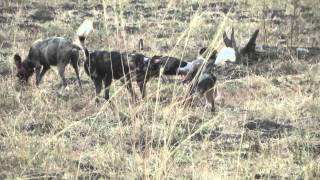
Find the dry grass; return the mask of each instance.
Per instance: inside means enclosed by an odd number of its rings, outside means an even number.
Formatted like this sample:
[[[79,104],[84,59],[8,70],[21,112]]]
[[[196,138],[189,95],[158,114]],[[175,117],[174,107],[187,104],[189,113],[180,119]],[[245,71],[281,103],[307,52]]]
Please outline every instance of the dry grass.
[[[214,2],[177,0],[166,1],[166,3],[128,0],[117,1],[105,0],[73,1],[67,2],[63,0],[41,3],[34,0],[22,1],[5,1],[0,4],[0,74],[0,179],[131,179],[298,179],[316,179],[320,177],[320,135],[320,104],[319,91],[320,79],[318,57],[311,60],[299,60],[294,57],[288,59],[280,58],[260,65],[261,74],[248,73],[244,78],[232,80],[220,79],[217,84],[220,94],[218,102],[218,112],[214,114],[210,113],[203,99],[196,98],[192,107],[184,109],[181,105],[181,100],[187,88],[178,83],[163,84],[156,78],[147,85],[148,97],[137,104],[131,104],[129,94],[119,82],[114,83],[111,89],[112,105],[106,101],[96,105],[94,98],[94,86],[81,67],[81,77],[84,87],[84,94],[80,95],[74,79],[70,78],[69,90],[61,90],[58,86],[60,79],[54,70],[47,73],[40,87],[36,89],[33,78],[30,86],[23,91],[16,85],[15,70],[12,59],[14,53],[18,52],[25,56],[31,43],[39,38],[57,35],[73,38],[77,27],[86,18],[93,18],[95,30],[88,39],[89,49],[118,49],[129,51],[136,49],[138,39],[143,38],[147,46],[144,52],[148,55],[164,54],[193,59],[200,47],[209,45],[213,48],[222,47],[221,31],[232,26],[236,27],[237,42],[242,43],[257,28],[261,29],[263,3],[249,0],[238,2],[230,12],[226,14],[214,7]],[[307,13],[299,10],[295,43],[310,45],[307,37],[318,37],[319,13],[314,7],[313,1],[301,0],[300,4],[311,8],[312,17],[302,18]],[[268,40],[269,44],[275,44],[279,34],[289,35],[290,24],[273,25],[269,20],[267,24]],[[54,20],[45,22],[33,21],[29,15],[39,8],[54,11]],[[293,8],[285,2],[266,1],[266,5],[271,9],[284,9],[286,14],[290,14]],[[249,130],[249,121],[261,123],[259,129]],[[67,68],[67,77],[75,77],[72,68]],[[227,1],[221,8],[230,8],[231,2]],[[306,35],[301,31],[301,27],[308,27]],[[258,41],[263,42],[264,33],[260,34]],[[243,20],[239,18],[243,14],[249,18]],[[274,123],[280,124],[276,131]],[[3,46],[5,40],[10,46]]]

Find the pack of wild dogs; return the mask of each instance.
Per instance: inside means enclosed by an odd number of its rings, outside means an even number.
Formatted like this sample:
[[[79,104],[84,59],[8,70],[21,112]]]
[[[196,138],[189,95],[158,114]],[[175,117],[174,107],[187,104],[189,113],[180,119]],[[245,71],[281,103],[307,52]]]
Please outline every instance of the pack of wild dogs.
[[[187,84],[191,84],[186,97],[184,101],[189,102],[194,93],[206,96],[207,102],[211,104],[211,111],[215,111],[215,107],[214,103],[217,93],[214,87],[217,80],[214,71],[217,66],[233,63],[238,63],[252,56],[256,45],[256,39],[260,30],[256,30],[246,45],[242,48],[238,48],[234,38],[234,33],[233,28],[229,38],[224,31],[223,38],[226,46],[218,51],[205,47],[201,48],[195,60],[191,61],[185,61],[179,58],[157,55],[150,57],[138,52],[126,53],[128,52],[97,50],[89,51],[85,44],[86,39],[93,28],[93,23],[89,20],[85,20],[78,29],[75,41],[62,37],[53,37],[42,40],[35,41],[31,46],[28,55],[24,60],[17,54],[13,55],[17,71],[17,76],[20,83],[27,84],[29,79],[35,72],[36,76],[36,85],[39,85],[44,75],[50,68],[50,66],[57,66],[59,75],[62,81],[62,85],[66,88],[67,84],[65,76],[65,67],[70,63],[74,69],[81,92],[82,92],[82,86],[79,74],[79,55],[83,50],[85,55],[84,68],[86,73],[92,80],[94,84],[97,97],[100,94],[104,84],[105,96],[106,101],[110,99],[109,90],[110,86],[113,80],[119,80],[124,83],[131,95],[134,101],[136,101],[136,96],[133,90],[132,81],[136,81],[141,93],[143,99],[146,95],[146,83],[153,77],[159,77],[163,75],[183,75],[183,83]],[[142,46],[144,40],[140,39],[139,44]]]

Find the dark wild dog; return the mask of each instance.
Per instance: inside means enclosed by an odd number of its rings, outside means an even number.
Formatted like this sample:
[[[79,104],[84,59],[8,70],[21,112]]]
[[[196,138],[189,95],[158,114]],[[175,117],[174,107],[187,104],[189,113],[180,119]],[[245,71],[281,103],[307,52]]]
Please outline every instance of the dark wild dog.
[[[187,69],[188,71],[190,68],[191,63],[174,57],[168,56],[162,56],[156,55],[151,59],[157,59],[157,60],[161,65],[164,69],[163,71],[163,75],[182,75],[187,73]],[[138,46],[140,50],[144,50],[144,43],[143,39],[139,39]]]
[[[169,56],[156,56],[160,61],[161,64],[163,68],[163,75],[168,76],[178,75],[185,76],[193,69],[194,69],[193,66],[197,66],[202,64],[203,62],[203,56],[207,49],[206,47],[200,49],[198,57],[194,60],[190,61],[187,61],[173,57]],[[211,57],[208,58],[210,59],[215,58],[214,54],[214,52]],[[162,76],[162,77],[164,81],[164,76]]]
[[[87,75],[93,80],[95,87],[97,96],[99,95],[102,89],[102,83],[104,84],[105,90],[105,99],[109,101],[109,89],[111,84],[113,80],[121,80],[122,83],[125,83],[126,87],[129,91],[135,103],[136,98],[132,86],[132,80],[134,77],[140,89],[143,99],[146,95],[146,82],[152,77],[159,75],[160,71],[160,62],[156,56],[149,58],[140,53],[121,53],[118,51],[98,51],[89,52],[85,45],[85,40],[86,36],[79,36],[79,40],[85,52],[86,59],[84,63],[84,68]],[[139,39],[139,48],[143,50],[143,41]]]
[[[135,101],[135,96],[133,90],[131,82],[131,77],[129,72],[130,68],[127,59],[127,57],[119,52],[115,51],[107,52],[109,51],[95,51],[91,53],[86,49],[85,50],[86,59],[84,63],[84,68],[87,75],[93,80],[95,87],[97,96],[99,95],[102,89],[102,82],[105,86],[105,99],[109,101],[109,89],[113,79],[119,80],[117,79],[126,78],[121,82],[125,82],[127,88]]]
[[[135,74],[135,79],[138,85],[142,95],[142,99],[143,98],[146,96],[146,82],[148,82],[152,77],[156,77],[159,76],[160,72],[161,65],[161,61],[158,56],[154,56],[151,58],[147,57],[142,54],[138,53],[135,53],[130,55],[131,57],[131,64],[133,61],[133,67]]]
[[[160,69],[160,65],[156,58],[148,58],[141,54],[137,53],[130,55],[116,51],[95,51],[91,53],[85,48],[86,59],[84,65],[85,71],[90,77],[93,81],[95,86],[96,91],[96,95],[99,95],[102,89],[102,83],[104,83],[105,89],[105,99],[109,101],[109,89],[113,79],[116,80],[120,80],[125,83],[134,101],[136,97],[133,90],[131,82],[134,75],[141,92],[143,98],[146,94],[145,90],[146,82],[152,77],[159,74]]]
[[[185,75],[189,73],[189,71],[193,69],[193,66],[197,64],[197,65],[202,63],[204,59],[203,57],[207,51],[207,47],[204,47],[200,49],[198,57],[195,60],[191,61],[185,61],[174,57],[166,56],[160,58],[162,64],[164,68],[163,74],[166,75]],[[214,60],[216,57],[216,51],[215,51],[211,53],[209,57],[210,61],[212,59]]]
[[[184,61],[181,59],[179,59],[174,57],[166,56],[162,56],[164,57],[160,57],[161,63],[164,69],[163,70],[163,75],[185,75],[187,72],[191,67],[191,62]]]

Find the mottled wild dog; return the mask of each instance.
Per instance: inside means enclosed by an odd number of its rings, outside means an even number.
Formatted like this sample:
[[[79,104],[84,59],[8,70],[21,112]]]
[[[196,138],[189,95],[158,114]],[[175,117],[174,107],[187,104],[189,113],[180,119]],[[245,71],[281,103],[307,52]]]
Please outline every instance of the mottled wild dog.
[[[187,94],[186,99],[190,99],[191,95],[196,92],[201,95],[205,94],[207,102],[211,103],[211,111],[215,111],[214,102],[217,94],[217,90],[213,90],[217,79],[214,74],[215,68],[217,66],[223,65],[227,63],[248,63],[248,60],[254,60],[254,55],[256,43],[255,44],[259,31],[260,30],[255,31],[248,42],[244,47],[239,50],[236,43],[234,36],[234,31],[232,28],[231,38],[230,39],[224,31],[223,37],[226,47],[222,48],[219,52],[215,51],[211,54],[209,59],[215,59],[210,61],[205,65],[203,63],[204,60],[197,60],[200,61],[194,64],[191,69],[186,76],[183,82],[188,82],[193,81]],[[205,53],[203,52],[209,51],[205,48],[200,49],[200,54]]]
[[[67,85],[64,73],[65,73],[65,68],[67,64],[71,63],[76,73],[78,82],[81,89],[81,83],[78,70],[79,50],[80,48],[72,43],[71,41],[65,38],[61,37],[54,37],[43,40],[37,41],[32,45],[26,58],[23,62],[19,54],[15,54],[14,59],[17,69],[17,76],[22,83],[27,83],[29,79],[33,74],[35,70],[36,76],[36,85],[39,85],[40,82],[45,73],[50,69],[50,66],[58,66],[59,75],[61,76],[63,86]]]
[[[216,78],[213,71],[214,69],[217,52],[216,50],[213,50],[211,54],[208,55],[208,61],[206,65],[204,64],[205,60],[206,59],[202,56],[208,51],[207,48],[202,48],[200,51],[200,57],[197,58],[197,60],[193,61],[192,67],[188,72],[185,77],[183,81],[183,83],[187,83],[191,82],[190,88],[189,89],[185,98],[185,100],[188,104],[192,99],[192,94],[197,93],[201,96],[205,95],[207,103],[211,103],[211,111],[214,112],[215,110],[215,103],[214,105],[215,100],[216,92],[214,88],[216,82]]]
[[[204,56],[208,53],[208,48],[206,47],[204,47],[200,49],[198,57],[197,56],[196,60],[192,61],[191,64],[190,68],[187,72],[183,80],[183,83],[191,82],[195,77],[199,70],[201,66],[202,67],[206,57]],[[208,60],[209,64],[214,64],[216,60],[217,52],[218,51],[214,50],[208,55]]]
[[[207,63],[204,63],[206,58],[204,57],[199,57],[197,61],[194,62],[192,67],[185,77],[183,81],[185,83],[192,82],[185,98],[188,103],[192,98],[193,93],[197,93],[201,96],[205,95],[207,103],[211,103],[211,111],[214,112],[215,110],[215,99],[217,95],[217,91],[214,87],[217,79],[215,75],[215,67],[222,65],[226,63],[234,63],[236,60],[236,53],[233,49],[229,48],[223,48],[218,52],[215,50],[210,53],[209,50],[206,48],[202,48],[200,51],[201,56],[206,53],[209,53],[206,57],[209,57]]]
[[[50,66],[57,66],[61,78],[63,86],[66,87],[67,83],[65,77],[65,67],[70,63],[74,69],[76,74],[80,89],[82,91],[81,81],[79,75],[78,65],[79,59],[79,51],[82,47],[74,43],[70,40],[66,38],[62,37],[52,37],[42,40],[38,40],[33,43],[25,60],[23,62],[19,54],[14,54],[14,59],[17,69],[17,76],[21,82],[27,84],[29,79],[33,74],[35,70],[36,74],[36,85],[39,85],[43,76],[50,68]],[[88,32],[84,31],[81,26],[77,31],[78,36],[82,36]]]

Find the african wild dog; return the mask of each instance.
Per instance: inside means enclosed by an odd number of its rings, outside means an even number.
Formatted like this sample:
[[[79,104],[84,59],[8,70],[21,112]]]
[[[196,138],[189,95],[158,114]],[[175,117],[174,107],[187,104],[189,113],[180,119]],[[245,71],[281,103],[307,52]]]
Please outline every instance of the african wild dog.
[[[121,79],[121,81],[126,83],[127,88],[131,94],[133,99],[135,100],[135,95],[133,90],[131,81],[134,77],[141,91],[142,97],[145,97],[146,93],[145,87],[147,82],[150,78],[159,74],[160,69],[160,65],[156,58],[148,58],[141,54],[137,53],[129,55],[125,53],[121,53],[117,51],[95,51],[91,53],[85,48],[86,59],[84,65],[85,71],[90,77],[94,82],[96,91],[96,95],[99,95],[102,89],[102,82],[104,83],[105,89],[105,99],[109,101],[109,89],[113,79],[117,80]]]
[[[130,69],[128,61],[126,56],[117,51],[95,51],[91,53],[85,48],[86,61],[85,59],[84,66],[85,71],[90,77],[94,83],[96,91],[96,95],[99,95],[102,89],[102,81],[105,86],[105,99],[109,101],[109,89],[113,79],[117,80],[121,78],[125,78],[123,81],[125,80],[126,86],[130,92],[133,98],[135,99],[134,94],[131,83],[131,79],[129,71]]]
[[[27,84],[29,79],[33,74],[35,70],[36,74],[36,85],[39,85],[43,76],[50,68],[50,66],[57,66],[62,82],[63,86],[66,88],[67,84],[64,73],[65,73],[65,68],[70,62],[73,67],[75,71],[80,88],[82,93],[81,79],[80,81],[78,66],[79,58],[79,51],[82,47],[74,43],[70,40],[66,38],[60,37],[52,37],[42,40],[38,40],[33,43],[25,60],[23,62],[19,54],[14,54],[14,59],[17,69],[17,76],[21,82]],[[84,31],[83,24],[89,24],[85,21],[79,28],[77,34],[79,36],[83,36],[91,31],[92,28],[86,28]]]
[[[248,63],[254,60],[254,55],[256,43],[255,44],[259,31],[260,30],[255,31],[248,42],[245,47],[244,47],[239,50],[236,44],[234,36],[234,31],[232,28],[231,38],[232,39],[228,38],[226,32],[224,32],[223,37],[226,47],[222,48],[217,54],[216,50],[212,55],[214,60],[207,63],[204,68],[203,60],[198,60],[198,62],[193,64],[192,68],[186,76],[183,82],[188,82],[193,81],[185,99],[188,100],[194,92],[198,92],[201,95],[205,94],[207,102],[211,102],[211,111],[215,111],[214,102],[215,98],[217,94],[217,90],[213,90],[217,79],[214,74],[215,67],[228,63]],[[203,53],[207,49],[202,49]],[[201,69],[205,69],[202,71]]]
[[[135,74],[135,79],[138,85],[142,95],[142,97],[143,99],[146,95],[146,82],[148,82],[152,77],[156,77],[160,75],[161,62],[158,56],[154,56],[151,58],[147,57],[142,54],[138,53],[133,53],[135,54],[131,54],[131,60],[129,61],[133,62],[133,67]]]
[[[216,67],[228,63],[234,63],[236,60],[236,53],[233,49],[229,48],[223,48],[218,52],[215,50],[212,51],[206,64],[204,64],[205,58],[201,57],[194,61],[192,67],[185,77],[183,81],[185,83],[192,82],[185,98],[187,102],[191,100],[193,94],[196,92],[201,95],[205,95],[207,103],[211,103],[211,111],[214,112],[215,110],[215,99],[217,95],[217,91],[214,87],[217,79],[214,72]],[[208,50],[203,47],[201,55],[208,51]]]
[[[109,90],[112,80],[120,80],[125,83],[127,88],[131,94],[134,102],[136,98],[132,86],[132,79],[135,79],[140,89],[143,99],[146,95],[146,82],[152,77],[159,75],[160,71],[160,63],[159,59],[155,55],[153,58],[149,58],[144,55],[140,53],[121,53],[118,51],[98,51],[89,52],[87,48],[84,45],[84,41],[86,37],[78,37],[85,51],[86,59],[84,63],[85,72],[94,82],[96,91],[96,95],[99,95],[102,89],[102,82],[104,83],[105,89],[105,99],[109,101]],[[139,39],[139,48],[143,50],[143,41]]]
[[[206,65],[204,64],[205,58],[203,57],[204,53],[208,51],[207,48],[202,48],[200,51],[201,56],[196,59],[198,60],[193,61],[192,64],[191,68],[188,72],[183,80],[183,83],[191,83],[190,87],[185,98],[186,103],[187,102],[191,102],[189,101],[192,100],[192,95],[197,92],[201,96],[205,95],[207,103],[211,103],[211,112],[215,111],[215,107],[214,103],[216,94],[216,92],[214,88],[216,82],[216,78],[214,74],[213,73],[217,51],[215,49],[209,56],[208,62]]]
[[[190,68],[186,74],[182,82],[185,83],[192,81],[198,72],[198,71],[205,61],[205,54],[207,53],[208,49],[207,47],[203,47],[205,48],[201,48],[199,52],[199,56],[195,59],[197,60],[192,61],[191,64]],[[212,63],[213,62],[214,64],[216,57],[217,51],[215,50],[213,50],[209,56],[208,61],[208,62]]]
[[[73,67],[76,73],[80,89],[82,88],[78,70],[79,50],[81,48],[73,44],[72,41],[62,37],[54,37],[43,40],[37,41],[32,45],[26,58],[23,62],[19,54],[15,54],[14,58],[17,69],[17,77],[19,78],[20,82],[27,83],[29,79],[33,74],[35,70],[36,76],[36,85],[39,85],[40,82],[45,73],[50,69],[50,66],[57,66],[58,68],[59,74],[62,80],[63,87],[66,87],[67,85],[64,73],[66,65],[70,63]]]
[[[225,31],[223,34],[223,39],[226,46],[226,47],[231,48],[235,51],[236,55],[236,63],[239,64],[250,64],[257,60],[257,58],[255,52],[256,44],[256,40],[258,36],[259,32],[259,29],[255,30],[255,32],[254,32],[245,46],[240,48],[237,45],[234,35],[234,30],[232,27],[231,37],[229,38],[226,33]]]

